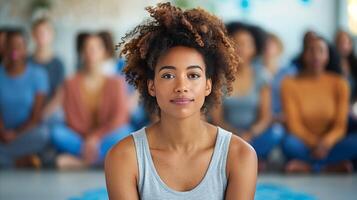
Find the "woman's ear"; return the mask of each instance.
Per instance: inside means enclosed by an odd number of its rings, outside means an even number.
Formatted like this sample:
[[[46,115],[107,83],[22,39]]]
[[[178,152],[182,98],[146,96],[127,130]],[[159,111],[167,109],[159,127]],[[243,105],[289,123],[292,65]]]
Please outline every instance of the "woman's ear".
[[[156,96],[154,82],[154,80],[148,79],[147,83],[148,89],[149,94],[154,97]]]
[[[212,88],[212,80],[211,79],[207,79],[206,82],[205,96],[206,96],[210,95]]]

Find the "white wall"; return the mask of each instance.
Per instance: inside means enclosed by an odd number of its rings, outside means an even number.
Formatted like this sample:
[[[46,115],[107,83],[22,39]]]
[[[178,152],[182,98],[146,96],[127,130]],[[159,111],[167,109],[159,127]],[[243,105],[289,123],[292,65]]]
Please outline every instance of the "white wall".
[[[237,5],[237,1],[227,0],[229,2],[225,5],[221,5],[217,12],[217,14],[227,21],[239,19],[246,22],[250,22],[261,26],[265,29],[278,35],[284,43],[285,52],[283,56],[283,61],[287,61],[294,56],[300,51],[302,38],[305,31],[311,29],[317,32],[329,40],[333,38],[336,29],[337,19],[337,15],[336,0],[313,0],[308,4],[304,4],[299,0],[251,0],[251,6],[249,11],[242,11]]]
[[[238,0],[211,0],[210,5],[215,5],[214,12],[225,21],[241,20],[259,25],[268,30],[277,34],[282,40],[285,46],[284,61],[288,60],[300,51],[302,35],[307,29],[313,29],[328,39],[332,39],[336,29],[337,19],[337,10],[336,5],[338,0],[311,0],[310,5],[304,5],[298,0],[251,0],[252,3],[249,11],[243,12],[239,7]],[[127,30],[143,20],[147,15],[143,8],[149,5],[154,5],[159,0],[103,0],[99,1],[85,0],[53,0],[53,5],[52,14],[57,35],[55,43],[55,50],[65,61],[66,65],[70,72],[73,72],[75,61],[75,37],[79,30],[95,30],[103,28],[108,29],[113,31],[118,42]],[[0,26],[9,24],[26,26],[28,30],[31,17],[27,7],[31,1],[15,0],[0,0]],[[208,5],[205,1],[199,0],[200,4],[204,7]]]
[[[67,74],[71,74],[74,70],[76,61],[75,40],[77,33],[84,30],[95,31],[102,29],[106,29],[112,31],[116,42],[120,42],[120,37],[137,24],[143,21],[146,16],[145,7],[149,5],[153,5],[157,3],[157,0],[132,0],[128,1],[122,0],[102,0],[98,1],[88,0],[52,0],[53,4],[51,14],[56,32],[56,38],[54,46],[56,52],[65,62],[67,70]],[[28,8],[31,2],[28,0],[0,0],[0,26],[9,25],[20,26],[25,27],[28,32],[30,31],[31,21],[31,15]],[[30,51],[32,50],[33,44],[30,44]]]

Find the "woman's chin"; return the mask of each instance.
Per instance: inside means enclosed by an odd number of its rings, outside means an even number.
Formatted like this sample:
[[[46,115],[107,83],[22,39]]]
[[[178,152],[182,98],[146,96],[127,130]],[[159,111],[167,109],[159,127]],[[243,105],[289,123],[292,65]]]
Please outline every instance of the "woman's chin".
[[[200,113],[198,113],[198,115],[196,113],[201,111],[194,111],[191,109],[176,109],[175,111],[167,112],[166,111],[164,115],[162,115],[162,117],[167,116],[171,116],[169,117],[175,118],[179,120],[181,120],[191,118],[195,116],[196,115],[199,116],[200,116]]]

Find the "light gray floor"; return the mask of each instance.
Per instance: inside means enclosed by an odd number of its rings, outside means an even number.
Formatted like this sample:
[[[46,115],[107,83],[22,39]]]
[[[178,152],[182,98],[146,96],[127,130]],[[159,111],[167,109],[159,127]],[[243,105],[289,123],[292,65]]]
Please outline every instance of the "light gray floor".
[[[0,171],[0,199],[3,200],[65,200],[71,197],[82,196],[83,192],[90,189],[105,188],[105,181],[103,172],[101,171],[55,172],[57,171]],[[272,183],[286,186],[297,192],[303,192],[315,195],[317,199],[330,200],[350,200],[357,199],[357,175],[319,175],[303,176],[299,175],[289,176],[274,174],[259,175],[259,183]]]

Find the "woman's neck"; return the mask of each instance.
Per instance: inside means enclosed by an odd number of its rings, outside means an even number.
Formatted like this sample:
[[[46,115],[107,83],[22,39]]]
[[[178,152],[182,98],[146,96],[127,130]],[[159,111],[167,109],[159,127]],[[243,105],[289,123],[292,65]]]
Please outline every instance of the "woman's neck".
[[[157,130],[160,134],[158,138],[159,138],[161,144],[166,144],[169,149],[178,150],[188,150],[196,147],[200,143],[197,141],[202,141],[206,137],[208,132],[207,123],[203,120],[200,111],[199,113],[187,118],[183,119],[178,119],[174,117],[166,115],[162,113],[160,121],[156,124]]]
[[[274,59],[270,58],[272,59],[264,59],[264,64],[267,70],[273,75],[275,75],[277,73],[278,67],[279,66],[278,59]]]
[[[6,64],[8,65],[5,69],[8,75],[13,76],[15,76],[23,73],[24,72],[26,63],[24,62],[18,62],[14,63],[10,63]]]
[[[96,79],[102,77],[103,77],[103,75],[100,71],[100,65],[99,67],[96,63],[94,66],[89,67],[83,66],[82,74],[86,77],[92,79]]]
[[[49,45],[48,47],[37,47],[35,51],[34,56],[35,60],[40,63],[44,63],[48,62],[52,59],[53,55],[52,49]]]
[[[300,74],[301,78],[302,77],[313,79],[317,79],[321,77],[324,73],[324,71],[319,72],[311,70],[305,70],[307,69],[303,70]]]

